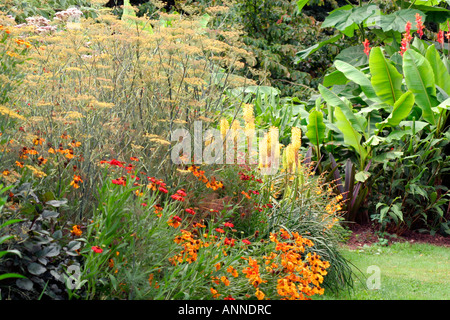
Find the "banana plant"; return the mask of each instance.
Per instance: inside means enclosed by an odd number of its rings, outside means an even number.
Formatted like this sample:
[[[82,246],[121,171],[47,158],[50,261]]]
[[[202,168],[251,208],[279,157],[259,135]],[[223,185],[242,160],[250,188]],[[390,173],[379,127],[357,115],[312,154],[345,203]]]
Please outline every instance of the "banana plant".
[[[323,114],[320,110],[314,109],[309,114],[309,122],[307,126],[307,130],[306,135],[312,145],[314,145],[316,149],[317,158],[320,159],[321,155],[320,148],[325,137],[326,126],[323,120]]]
[[[394,38],[401,38],[401,34],[404,30],[406,21],[414,21],[417,13],[422,17],[424,22],[432,22],[447,27],[446,22],[450,15],[450,10],[441,6],[440,3],[449,1],[443,0],[434,0],[432,1],[397,1],[395,7],[395,11],[387,10],[383,6],[379,6],[372,1],[365,3],[360,1],[359,4],[353,4],[348,1],[348,4],[337,8],[329,13],[321,25],[321,29],[332,28],[336,31],[331,37],[310,47],[304,49],[296,53],[296,63],[306,60],[312,54],[324,46],[337,43],[341,38],[358,36],[361,42],[366,38],[369,32],[376,34],[378,42],[386,44],[391,43]],[[297,0],[298,11],[300,12],[308,1],[304,0]],[[352,46],[341,51],[357,49],[360,46]],[[366,54],[362,53],[357,57],[364,60]],[[411,30],[414,31],[417,27],[413,24]]]
[[[412,47],[405,52],[402,61],[401,74],[394,62],[386,58],[384,50],[380,47],[372,48],[369,57],[369,68],[365,68],[369,73],[363,71],[343,61],[335,61],[335,68],[350,82],[357,85],[360,91],[359,99],[366,104],[365,108],[355,111],[347,95],[341,95],[323,86],[318,86],[321,95],[334,114],[333,124],[341,131],[344,137],[344,144],[353,149],[358,156],[360,168],[362,171],[368,160],[374,156],[373,150],[384,141],[383,130],[397,127],[409,117],[415,116],[428,123],[432,126],[438,126],[440,131],[444,126],[450,101],[450,75],[444,61],[434,45],[425,46],[421,40],[423,56],[418,48]],[[378,119],[370,118],[369,114],[378,114]],[[366,116],[362,115],[366,111]]]
[[[389,59],[384,48],[376,47],[371,49],[367,65],[358,68],[344,61],[336,60],[334,64],[336,69],[328,80],[327,87],[320,85],[319,90],[322,98],[327,105],[327,116],[324,120],[328,128],[336,128],[343,134],[343,144],[354,151],[360,170],[356,170],[351,160],[347,160],[344,169],[345,184],[339,183],[342,179],[339,175],[338,165],[331,153],[330,158],[331,171],[340,193],[347,194],[347,219],[354,219],[370,188],[370,165],[399,158],[404,152],[396,150],[376,154],[377,148],[382,147],[384,142],[388,143],[412,134],[411,125],[418,126],[435,135],[441,134],[446,122],[450,105],[450,74],[446,57],[441,54],[433,44],[429,45],[423,40],[416,39],[402,57],[397,53]],[[338,86],[334,89],[331,79],[336,79]]]

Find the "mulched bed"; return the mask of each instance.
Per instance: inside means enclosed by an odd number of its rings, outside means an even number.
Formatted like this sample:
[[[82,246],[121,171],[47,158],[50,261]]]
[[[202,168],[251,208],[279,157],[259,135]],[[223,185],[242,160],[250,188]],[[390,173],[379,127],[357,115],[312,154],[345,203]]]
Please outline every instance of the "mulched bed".
[[[379,240],[376,231],[378,230],[375,226],[367,224],[368,225],[362,225],[356,224],[349,227],[352,233],[346,244],[349,248],[353,249],[367,245],[372,245],[379,242]],[[396,242],[424,243],[440,246],[450,247],[450,236],[445,237],[441,235],[437,234],[433,236],[429,234],[415,232],[413,231],[406,231],[401,236],[393,237],[385,237],[389,240],[389,244]]]

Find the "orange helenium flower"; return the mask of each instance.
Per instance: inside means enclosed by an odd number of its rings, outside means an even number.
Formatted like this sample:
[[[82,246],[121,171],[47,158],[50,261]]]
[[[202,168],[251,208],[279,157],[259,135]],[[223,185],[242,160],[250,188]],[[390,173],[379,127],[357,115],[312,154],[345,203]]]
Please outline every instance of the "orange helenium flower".
[[[79,188],[79,183],[83,183],[83,181],[79,175],[75,175],[74,174],[73,179],[70,184],[72,186],[76,189]]]
[[[82,231],[79,225],[75,225],[71,228],[73,229],[70,231],[72,235],[76,236],[80,236],[82,235]]]

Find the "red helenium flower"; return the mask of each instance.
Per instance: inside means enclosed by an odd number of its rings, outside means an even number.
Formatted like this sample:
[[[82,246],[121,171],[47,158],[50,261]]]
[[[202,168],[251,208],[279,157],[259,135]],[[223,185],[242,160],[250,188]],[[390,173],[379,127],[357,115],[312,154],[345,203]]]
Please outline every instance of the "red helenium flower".
[[[126,178],[122,177],[118,178],[120,179],[114,179],[113,178],[112,183],[117,185],[121,185],[125,186],[126,184]]]
[[[235,244],[235,240],[231,238],[225,238],[224,243],[226,245],[230,245],[230,247],[233,247]]]
[[[163,187],[159,187],[159,191],[160,191],[164,193],[168,193],[168,190]]]
[[[178,194],[183,197],[187,196],[186,195],[185,191],[183,190],[185,189],[180,189],[177,191],[177,195]]]
[[[175,195],[171,195],[171,197],[173,200],[180,201],[184,201],[184,198],[181,196],[177,194],[173,194]]]
[[[92,246],[91,250],[92,249],[95,253],[102,253],[103,251],[103,249],[98,246]]]
[[[122,162],[119,161],[115,159],[113,159],[109,161],[104,161],[104,160],[99,163],[107,163],[113,166],[116,166],[123,167],[123,166]]]

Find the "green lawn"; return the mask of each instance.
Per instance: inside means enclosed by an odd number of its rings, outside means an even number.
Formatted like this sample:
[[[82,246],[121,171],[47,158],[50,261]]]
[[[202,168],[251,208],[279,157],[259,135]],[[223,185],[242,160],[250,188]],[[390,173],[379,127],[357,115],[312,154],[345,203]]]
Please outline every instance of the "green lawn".
[[[354,292],[343,292],[336,295],[329,293],[320,298],[325,299],[362,300],[450,300],[450,247],[441,247],[425,244],[411,244],[406,242],[393,244],[386,247],[376,246],[364,247],[358,250],[342,249],[344,255],[354,266],[360,279],[355,278]],[[366,287],[367,280],[376,274],[367,269],[371,266],[379,271],[379,289],[370,289]],[[373,281],[369,281],[369,286],[377,283]]]

